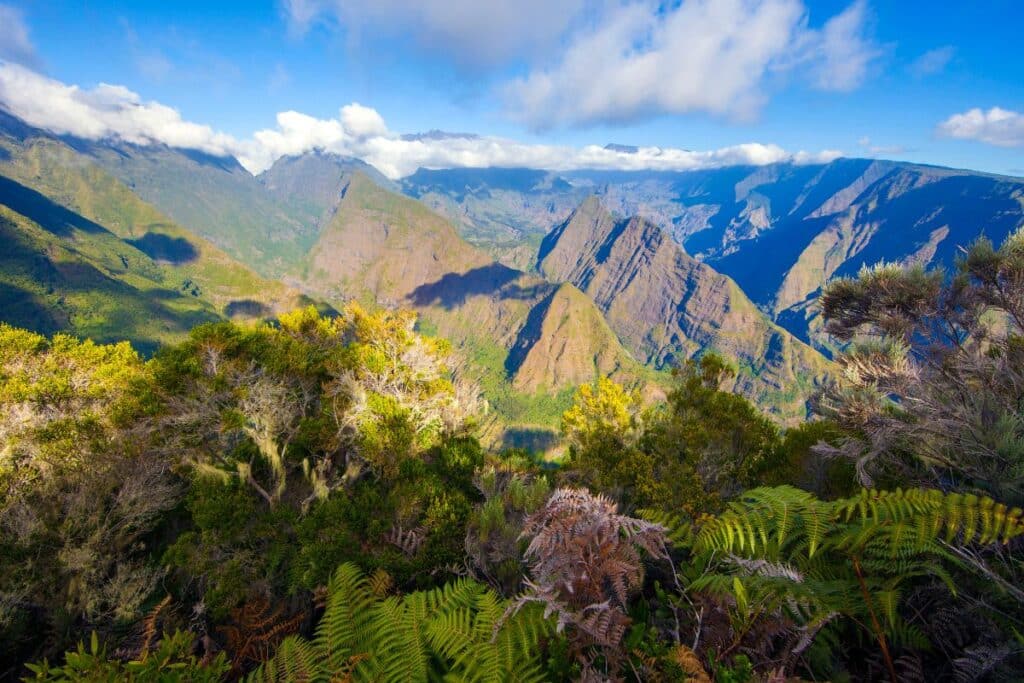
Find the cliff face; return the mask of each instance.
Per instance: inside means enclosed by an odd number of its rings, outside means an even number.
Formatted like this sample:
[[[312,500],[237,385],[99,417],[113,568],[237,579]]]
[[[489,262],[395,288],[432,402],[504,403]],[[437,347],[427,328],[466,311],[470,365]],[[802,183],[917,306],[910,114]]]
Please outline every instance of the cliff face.
[[[803,188],[804,200],[790,208],[776,198],[768,229],[748,239],[733,242],[727,255],[711,261],[716,268],[733,276],[751,298],[797,335],[825,348],[829,341],[821,332],[814,304],[823,285],[834,277],[855,275],[861,267],[882,261],[953,268],[959,252],[982,234],[997,243],[1024,224],[1024,183],[1018,179],[891,162],[877,162],[864,166],[848,161],[842,166],[848,173],[839,177],[838,171],[808,180]],[[771,185],[756,190],[770,195]],[[685,243],[689,245],[700,237],[699,233]]]
[[[841,158],[826,164],[779,163],[760,167],[740,166],[685,172],[635,171],[577,171],[558,173],[522,170],[514,174],[485,168],[422,172],[403,181],[406,190],[447,214],[471,240],[495,253],[510,254],[514,244],[517,260],[536,245],[534,237],[563,222],[587,195],[594,194],[615,214],[643,216],[659,226],[691,255],[733,279],[755,304],[790,332],[822,349],[832,348],[832,341],[822,334],[816,303],[821,286],[833,277],[855,274],[863,266],[881,261],[922,263],[951,269],[960,250],[982,233],[997,244],[1024,223],[1024,179],[883,160]],[[508,229],[530,236],[509,242]]]
[[[594,301],[624,345],[642,361],[658,367],[675,364],[711,348],[735,360],[740,369],[735,388],[785,414],[801,412],[806,397],[801,391],[787,392],[786,387],[806,387],[827,365],[822,356],[771,322],[729,278],[690,257],[657,226],[641,218],[618,220],[595,199],[589,198],[543,242],[538,266],[549,280],[571,282]]]
[[[571,284],[566,283],[559,286],[535,305],[510,352],[507,367],[516,389],[529,392],[552,387],[571,387],[594,380],[597,376],[609,376],[623,383],[633,384],[645,374],[641,366],[622,346],[591,300]]]
[[[502,441],[501,429],[536,435],[538,427],[549,432],[568,403],[569,391],[605,373],[628,385],[648,387],[652,374],[627,352],[606,323],[592,300],[568,284],[559,285],[491,260],[489,256],[461,239],[449,222],[415,200],[391,192],[360,173],[354,173],[344,190],[342,199],[307,258],[301,277],[307,288],[337,305],[353,298],[376,304],[412,307],[418,311],[425,330],[451,340],[454,350],[453,371],[479,385],[500,419],[487,427],[488,437]]]
[[[490,259],[463,241],[448,222],[416,201],[388,191],[360,172],[355,172],[345,187],[333,219],[325,226],[306,258],[304,279],[310,288],[334,299],[367,299],[386,304],[398,304],[410,297],[415,289],[427,283],[438,282],[446,275],[462,274],[490,263]]]

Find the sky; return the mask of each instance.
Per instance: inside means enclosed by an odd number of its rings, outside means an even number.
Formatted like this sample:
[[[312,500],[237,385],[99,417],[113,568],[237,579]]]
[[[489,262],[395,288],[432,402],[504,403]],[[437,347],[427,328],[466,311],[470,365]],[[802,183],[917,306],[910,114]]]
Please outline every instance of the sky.
[[[514,0],[295,0],[231,2],[63,2],[59,0],[0,0],[0,107],[44,129],[91,139],[118,138],[139,144],[160,143],[235,156],[255,174],[283,155],[319,149],[360,157],[396,178],[422,167],[507,166],[684,170],[740,163],[811,162],[846,156],[887,158],[1024,176],[1024,54],[1019,48],[1020,5],[1016,0],[922,2],[869,0]],[[637,149],[604,149],[607,142]],[[439,130],[459,135],[414,135]]]

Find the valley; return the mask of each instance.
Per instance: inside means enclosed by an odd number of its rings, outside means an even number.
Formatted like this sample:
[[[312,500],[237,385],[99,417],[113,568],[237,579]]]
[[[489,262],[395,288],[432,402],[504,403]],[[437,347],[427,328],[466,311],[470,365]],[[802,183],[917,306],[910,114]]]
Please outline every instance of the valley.
[[[747,396],[782,425],[804,418],[809,398],[830,371],[829,357],[840,347],[823,330],[815,300],[825,282],[881,261],[950,267],[981,225],[996,243],[1024,224],[1024,180],[882,161],[842,159],[826,164],[780,164],[677,173],[479,169],[424,170],[393,182],[363,161],[324,152],[282,158],[256,177],[233,160],[165,147],[92,142],[51,135],[5,114],[0,119],[0,201],[4,232],[12,247],[1,270],[7,321],[47,334],[61,329],[103,340],[126,337],[147,353],[205,320],[266,317],[310,301],[329,312],[356,300],[365,306],[415,309],[421,330],[451,340],[453,375],[476,386],[492,409],[482,428],[493,445],[557,444],[556,426],[576,386],[606,375],[653,398],[663,396],[672,367],[712,350],[726,356],[738,369],[730,388]]]

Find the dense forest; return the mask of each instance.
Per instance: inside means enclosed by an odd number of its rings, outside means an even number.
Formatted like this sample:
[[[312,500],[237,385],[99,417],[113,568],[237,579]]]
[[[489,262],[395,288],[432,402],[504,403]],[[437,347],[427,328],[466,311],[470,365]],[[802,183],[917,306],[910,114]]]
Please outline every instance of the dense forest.
[[[521,449],[492,453],[481,446],[475,431],[489,408],[474,385],[451,379],[447,342],[420,334],[414,313],[350,306],[334,317],[304,308],[264,323],[213,322],[194,327],[187,339],[144,358],[127,343],[100,344],[57,333],[51,338],[0,324],[0,678],[7,680],[581,681],[1007,680],[1024,667],[1024,272],[1024,232],[997,246],[981,239],[963,254],[954,273],[883,264],[829,285],[820,300],[829,333],[842,342],[834,373],[817,390],[806,423],[783,430],[744,397],[724,389],[736,368],[712,352],[680,364],[665,399],[654,403],[606,378],[581,387],[561,422],[567,457],[555,465]]]

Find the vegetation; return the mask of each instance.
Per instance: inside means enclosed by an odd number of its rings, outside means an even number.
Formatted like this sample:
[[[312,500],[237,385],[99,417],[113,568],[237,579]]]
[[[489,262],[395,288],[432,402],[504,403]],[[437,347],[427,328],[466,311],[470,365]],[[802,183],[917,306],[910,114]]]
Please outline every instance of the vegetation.
[[[4,677],[31,680],[402,680],[754,681],[759,680],[1006,680],[1024,665],[1024,527],[1021,438],[1024,239],[1018,234],[998,248],[983,241],[971,247],[953,277],[885,265],[831,285],[822,302],[831,330],[852,342],[838,359],[843,372],[816,400],[817,419],[783,431],[730,390],[733,368],[710,352],[677,368],[668,395],[653,404],[606,378],[580,388],[561,422],[569,453],[560,467],[544,467],[527,451],[486,452],[475,436],[484,407],[447,369],[448,344],[416,333],[414,314],[349,307],[331,318],[309,307],[264,323],[208,322],[146,361],[128,343],[104,344],[0,326],[0,629]]]
[[[275,657],[261,666],[248,679],[252,681],[327,681],[339,678],[424,682],[444,677],[462,680],[501,681],[545,681],[539,647],[553,629],[538,610],[521,610],[507,617],[505,602],[479,584],[463,579],[444,586],[403,596],[385,596],[389,584],[378,575],[367,578],[352,564],[341,566],[327,588],[327,605],[312,642],[294,636],[282,642]]]

